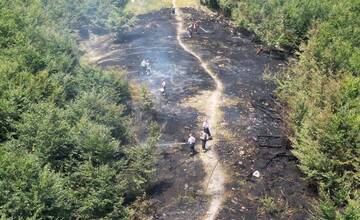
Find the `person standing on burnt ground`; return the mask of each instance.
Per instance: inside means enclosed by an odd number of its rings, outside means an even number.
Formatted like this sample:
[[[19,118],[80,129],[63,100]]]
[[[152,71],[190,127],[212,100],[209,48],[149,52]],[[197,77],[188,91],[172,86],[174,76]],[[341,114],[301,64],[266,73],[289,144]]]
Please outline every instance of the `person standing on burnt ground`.
[[[165,96],[166,83],[164,79],[163,78],[161,85],[161,89],[160,90],[163,96],[164,94]]]
[[[209,139],[209,137],[207,133],[203,131],[202,130],[200,137],[202,144],[202,149],[204,153],[207,152],[206,144]]]
[[[212,138],[212,136],[211,136],[209,124],[207,119],[205,117],[205,119],[202,126],[203,126],[203,130],[208,136],[210,141]]]
[[[186,29],[186,30],[188,37],[188,38],[192,38],[192,24],[190,24]]]
[[[143,73],[143,74],[148,75],[150,75],[151,71],[151,67],[150,60],[148,59],[143,59],[140,65],[141,65],[141,66]]]
[[[196,140],[192,133],[189,134],[188,143],[191,150],[191,156],[195,155],[197,153],[195,149],[195,146]]]

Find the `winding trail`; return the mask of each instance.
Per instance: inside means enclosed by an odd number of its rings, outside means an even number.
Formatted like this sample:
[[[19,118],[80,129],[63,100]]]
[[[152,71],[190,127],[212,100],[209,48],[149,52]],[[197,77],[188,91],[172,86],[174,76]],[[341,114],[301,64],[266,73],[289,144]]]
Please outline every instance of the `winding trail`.
[[[177,32],[176,36],[179,44],[183,49],[197,59],[202,68],[205,70],[214,81],[216,85],[216,89],[210,93],[209,97],[207,97],[208,102],[208,106],[203,111],[206,115],[208,119],[210,126],[212,129],[212,134],[216,137],[217,132],[217,126],[220,121],[221,115],[219,107],[220,102],[223,91],[223,85],[217,76],[211,69],[208,65],[208,63],[201,58],[198,54],[186,45],[183,41],[181,37],[184,32],[185,32],[183,14],[177,6],[177,0],[172,0],[173,5],[175,9],[175,13],[177,24]],[[201,154],[201,159],[204,165],[207,175],[203,186],[209,196],[211,196],[211,199],[208,210],[206,214],[203,219],[210,220],[214,220],[225,198],[225,187],[224,189],[225,177],[226,175],[222,166],[215,151],[211,150],[205,154]],[[218,145],[215,138],[212,145],[214,146]]]

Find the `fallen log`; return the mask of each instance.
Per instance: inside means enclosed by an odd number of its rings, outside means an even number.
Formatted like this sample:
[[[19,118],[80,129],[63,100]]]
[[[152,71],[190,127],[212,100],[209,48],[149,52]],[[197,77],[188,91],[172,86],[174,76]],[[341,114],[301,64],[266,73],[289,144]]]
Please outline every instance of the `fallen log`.
[[[281,148],[284,146],[282,145],[265,145],[259,144],[260,147],[267,148]]]
[[[262,170],[267,169],[268,166],[276,159],[282,157],[287,157],[291,158],[295,160],[299,160],[296,157],[288,152],[282,152],[275,154],[266,164],[265,166],[260,169]]]
[[[282,157],[287,157],[295,159],[293,160],[298,160],[294,155],[290,154],[288,153],[290,152],[281,152],[276,154],[261,168],[257,170],[262,172],[276,159]],[[251,181],[253,180],[252,176],[253,177],[254,170],[251,170],[251,171],[248,175],[244,176],[239,176],[241,177],[245,179],[247,180],[245,181]]]
[[[281,135],[258,135],[258,137],[269,137],[280,138],[284,138],[287,136]]]
[[[274,111],[269,110],[264,107],[263,106],[256,103],[252,103],[253,107],[261,111],[267,115],[271,118],[275,120],[281,120],[281,117],[276,115],[273,114],[275,114]]]
[[[257,143],[260,147],[275,148],[280,148],[286,145],[285,143],[286,139],[285,138],[287,137],[280,135],[259,135],[257,139]],[[276,141],[275,143],[273,142]]]

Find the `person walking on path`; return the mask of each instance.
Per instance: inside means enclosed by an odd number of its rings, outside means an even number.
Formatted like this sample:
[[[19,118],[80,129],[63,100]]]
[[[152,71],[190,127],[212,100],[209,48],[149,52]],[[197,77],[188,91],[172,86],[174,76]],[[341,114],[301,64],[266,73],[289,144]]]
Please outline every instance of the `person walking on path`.
[[[196,154],[195,147],[196,140],[192,133],[189,134],[188,143],[190,148],[192,152],[191,151],[191,155],[195,155]]]
[[[208,139],[209,141],[209,137],[207,133],[203,131],[202,130],[200,138],[202,142],[202,148],[203,152],[206,152],[207,151],[206,144]]]
[[[203,130],[208,136],[210,141],[212,138],[212,136],[211,136],[209,124],[206,118],[205,119],[203,123]]]

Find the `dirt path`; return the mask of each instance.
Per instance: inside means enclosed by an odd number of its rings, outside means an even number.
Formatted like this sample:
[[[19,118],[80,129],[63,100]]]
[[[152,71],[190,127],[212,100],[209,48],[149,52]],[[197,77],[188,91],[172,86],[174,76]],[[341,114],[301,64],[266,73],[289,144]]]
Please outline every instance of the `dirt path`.
[[[196,58],[201,66],[210,76],[215,82],[216,86],[215,90],[211,92],[208,96],[202,97],[208,101],[202,110],[206,115],[209,121],[210,126],[212,129],[213,136],[216,137],[217,126],[220,121],[219,117],[221,116],[219,107],[223,90],[223,86],[221,82],[205,61],[193,50],[186,45],[183,41],[181,37],[185,33],[183,15],[180,9],[176,6],[177,0],[172,0],[172,2],[176,12],[177,28],[177,40],[179,44],[184,50]],[[205,219],[214,220],[218,212],[225,197],[225,190],[224,186],[225,178],[225,173],[223,168],[221,164],[215,151],[209,151],[205,154],[201,154],[201,158],[205,168],[207,175],[205,179],[204,185],[203,185],[206,191],[211,197],[209,208],[204,218]],[[216,146],[216,138],[215,139],[213,145]]]

